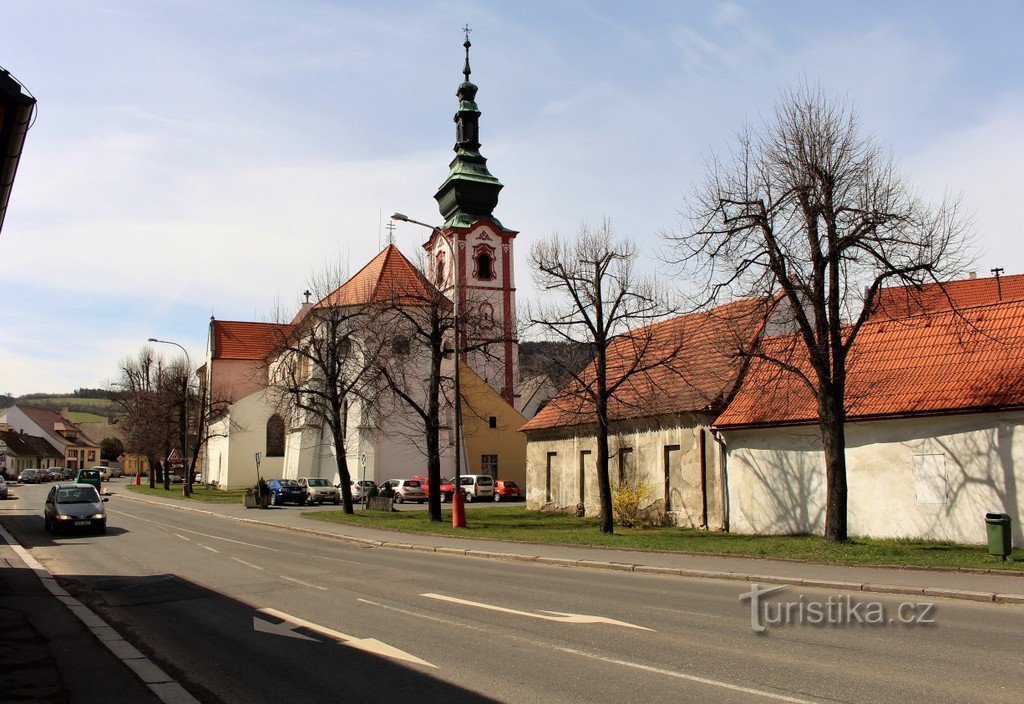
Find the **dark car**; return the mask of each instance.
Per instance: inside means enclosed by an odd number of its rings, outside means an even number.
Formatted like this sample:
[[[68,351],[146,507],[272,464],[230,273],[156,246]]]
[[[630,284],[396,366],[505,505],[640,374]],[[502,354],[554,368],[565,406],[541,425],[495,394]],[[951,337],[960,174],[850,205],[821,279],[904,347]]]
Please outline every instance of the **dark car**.
[[[44,525],[47,531],[54,533],[79,529],[90,529],[103,534],[106,530],[106,513],[103,503],[109,500],[100,496],[98,491],[92,484],[76,483],[58,483],[49,490],[44,505]]]
[[[494,490],[494,499],[496,502],[505,501],[517,501],[523,498],[521,489],[516,482],[508,480],[499,480],[495,483]]]
[[[307,498],[307,492],[305,488],[300,486],[295,480],[285,479],[269,479],[267,483],[271,496],[270,500],[272,505],[281,505],[285,503],[294,503],[298,505],[305,505]]]
[[[77,483],[89,484],[96,488],[97,493],[102,493],[101,481],[102,482],[100,471],[95,469],[83,469],[79,470],[74,481]]]
[[[18,477],[19,483],[25,484],[40,483],[40,474],[43,470],[36,468],[29,468],[23,470]]]

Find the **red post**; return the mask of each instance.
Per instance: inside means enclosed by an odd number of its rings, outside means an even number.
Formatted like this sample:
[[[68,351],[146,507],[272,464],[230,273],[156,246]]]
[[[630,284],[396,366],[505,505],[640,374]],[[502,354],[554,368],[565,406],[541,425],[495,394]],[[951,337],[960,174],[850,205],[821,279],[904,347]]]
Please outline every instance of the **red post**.
[[[135,484],[137,485],[141,485],[141,472],[137,470],[135,478]]]
[[[464,498],[461,492],[457,489],[452,496],[452,524],[453,528],[466,528],[466,521],[464,503]]]

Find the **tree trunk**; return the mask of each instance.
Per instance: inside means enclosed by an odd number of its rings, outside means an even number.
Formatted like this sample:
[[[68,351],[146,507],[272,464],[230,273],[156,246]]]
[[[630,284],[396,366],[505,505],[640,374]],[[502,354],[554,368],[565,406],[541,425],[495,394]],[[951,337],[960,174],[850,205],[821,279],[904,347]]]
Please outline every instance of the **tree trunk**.
[[[606,425],[599,422],[597,433],[597,454],[596,463],[598,478],[600,509],[600,529],[602,533],[612,534],[614,530],[609,472],[609,433]]]
[[[343,509],[344,514],[354,514],[351,487],[351,477],[348,469],[344,425],[348,418],[341,420],[339,410],[331,424],[341,488]]]
[[[438,522],[442,521],[441,510],[440,481],[441,473],[440,446],[437,427],[435,427],[427,434],[428,478],[428,486],[429,492],[428,505],[429,522]]]
[[[847,511],[848,497],[845,455],[845,412],[842,401],[843,395],[842,391],[833,386],[824,390],[819,400],[820,408],[820,427],[823,444],[826,469],[826,510],[824,535],[827,540],[835,542],[847,541]]]
[[[150,465],[148,474],[149,482],[149,488],[155,489],[156,483],[156,474],[159,470],[160,465],[160,461],[151,457],[150,460]]]

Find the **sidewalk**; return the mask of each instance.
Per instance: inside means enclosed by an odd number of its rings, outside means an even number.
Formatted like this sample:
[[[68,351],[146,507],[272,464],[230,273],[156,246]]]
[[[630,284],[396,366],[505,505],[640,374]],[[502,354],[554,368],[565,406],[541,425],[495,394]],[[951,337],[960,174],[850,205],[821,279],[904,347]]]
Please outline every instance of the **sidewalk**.
[[[160,704],[161,700],[125,662],[97,641],[97,637],[58,597],[46,588],[34,569],[23,561],[13,548],[0,538],[0,634],[0,699],[11,701],[96,704],[132,702]],[[163,698],[164,702],[187,701]]]
[[[794,585],[815,588],[952,598],[985,602],[1024,604],[1024,573],[959,572],[935,569],[856,567],[738,557],[636,551],[605,548],[522,543],[399,532],[311,520],[300,517],[301,511],[290,508],[259,510],[246,509],[239,504],[211,504],[140,495],[116,486],[116,498],[208,514],[239,521],[272,526],[381,547],[438,552],[488,558],[680,576]]]

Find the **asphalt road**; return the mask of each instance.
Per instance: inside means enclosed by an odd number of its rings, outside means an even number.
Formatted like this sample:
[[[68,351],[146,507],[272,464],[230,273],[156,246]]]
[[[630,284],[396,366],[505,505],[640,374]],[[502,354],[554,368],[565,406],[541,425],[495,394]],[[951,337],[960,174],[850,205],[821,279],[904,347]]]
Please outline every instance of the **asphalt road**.
[[[50,538],[42,529],[41,508],[45,486],[15,488],[20,500],[3,503],[0,520],[74,594],[91,606],[202,701],[234,702],[407,701],[418,702],[1016,702],[1024,701],[1024,607],[938,600],[926,616],[932,625],[770,625],[762,636],[751,631],[751,606],[738,600],[749,584],[503,562],[439,554],[360,547],[330,539],[245,524],[112,497],[107,535]],[[769,600],[807,606],[840,594],[790,587]],[[877,600],[894,616],[903,597]],[[857,601],[874,601],[875,595],[857,594]]]

